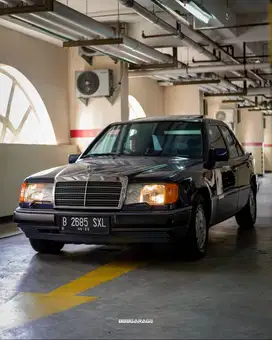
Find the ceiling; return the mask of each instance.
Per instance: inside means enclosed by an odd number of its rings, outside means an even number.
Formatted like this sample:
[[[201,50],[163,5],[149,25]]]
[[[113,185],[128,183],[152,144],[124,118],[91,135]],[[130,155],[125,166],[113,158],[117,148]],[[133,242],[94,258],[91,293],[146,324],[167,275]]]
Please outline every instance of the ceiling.
[[[101,22],[114,22],[118,21],[128,23],[130,27],[129,31],[132,36],[151,46],[162,46],[177,45],[177,41],[170,38],[152,39],[142,39],[142,31],[144,30],[146,34],[155,34],[164,33],[163,31],[136,14],[132,8],[128,8],[120,4],[118,0],[101,0],[97,1],[91,0],[57,0],[60,2],[72,8]],[[268,21],[268,10],[269,0],[194,0],[206,10],[217,17],[209,23],[209,26],[217,27],[220,26],[233,26],[239,24],[259,23]],[[227,44],[232,44],[237,45],[237,49],[241,52],[241,42],[247,42],[254,43],[254,50],[251,52],[260,54],[264,49],[264,45],[269,39],[269,31],[268,26],[245,27],[235,28],[207,30],[207,26],[196,19],[194,23],[196,29],[205,29],[204,33],[222,45]],[[136,0],[139,4],[152,11],[169,23],[176,25],[175,21],[149,0]],[[174,10],[179,10],[186,18],[190,23],[193,23],[193,16],[180,6],[174,1],[164,0],[164,4],[170,4]],[[190,37],[200,43],[202,42],[197,35],[193,37],[191,32],[187,32],[185,28],[184,34],[191,34]],[[179,41],[178,45],[182,45]]]
[[[153,46],[165,45],[177,45],[176,40],[163,38],[164,39],[157,39],[141,40],[142,30],[147,34],[151,34],[162,33],[162,31],[138,15],[130,8],[125,7],[116,0],[102,0],[98,1],[88,0],[59,0],[59,1],[101,22],[106,22],[121,21],[125,23],[129,23],[131,27],[130,32],[133,36],[146,44]],[[268,12],[269,0],[194,0],[217,18],[209,26],[231,26],[239,24],[258,23],[268,21]],[[241,42],[257,42],[260,44],[255,44],[252,53],[259,53],[264,50],[263,43],[269,41],[269,31],[268,26],[260,26],[258,27],[248,27],[213,30],[205,30],[205,33],[221,44],[237,44],[238,51],[241,52]],[[168,22],[175,25],[175,22],[160,9],[153,4],[150,0],[137,0],[138,3],[150,10],[154,12]],[[187,18],[192,24],[193,18],[187,11],[177,4],[172,8],[178,10],[185,15],[187,15]],[[195,23],[196,28],[206,28],[208,26],[196,20]],[[200,43],[199,37],[192,37]],[[164,0],[165,5],[169,3],[169,0]]]
[[[134,19],[130,19],[128,15],[129,13],[133,13],[133,10],[127,8],[120,4],[119,5],[117,0],[101,0],[98,2],[91,0],[60,0],[58,1],[73,8],[83,13],[93,17],[99,18],[99,20],[107,20],[108,16],[113,15],[117,18],[119,9],[120,15],[125,20],[130,23]],[[201,5],[209,10],[216,7],[226,14],[228,13],[232,13],[236,16],[237,15],[255,15],[258,13],[268,13],[269,0],[195,0],[195,2]],[[149,0],[141,0],[137,1],[141,5],[150,9],[154,7]],[[175,8],[181,10],[181,7],[177,5]],[[184,9],[182,12],[187,13]],[[167,4],[167,0],[163,1]]]
[[[203,45],[208,50],[212,51],[211,46],[207,45],[207,40],[197,32],[202,32],[212,40],[222,46],[232,44],[235,57],[241,57],[243,50],[243,43],[246,42],[246,52],[248,56],[261,55],[268,54],[269,28],[267,24],[260,26],[260,23],[267,23],[268,17],[269,0],[193,0],[208,12],[215,17],[207,25],[199,21],[186,10],[178,4],[178,0],[163,0],[164,4],[169,6],[174,10],[178,10],[189,22],[196,31],[194,31],[183,26],[181,32],[199,44]],[[171,46],[178,46],[178,52],[179,60],[190,66],[196,66],[192,59],[199,61],[208,60],[209,58],[198,51],[194,48],[186,46],[181,38],[167,37],[146,38],[142,35],[159,35],[167,33],[164,30],[151,23],[136,13],[132,8],[128,8],[124,6],[117,0],[57,0],[60,2],[96,20],[106,24],[119,22],[126,23],[128,28],[128,35],[136,39],[144,44],[161,50],[163,53],[172,54]],[[174,27],[176,27],[176,20],[160,8],[153,4],[152,0],[137,0],[135,1]],[[2,24],[42,39],[44,34],[39,33],[34,29],[27,27],[17,26],[12,22],[3,19],[0,22]],[[268,58],[260,56],[258,60],[267,62]],[[58,43],[57,39],[52,38],[51,42]],[[0,3],[6,1],[10,2],[12,0],[0,0]],[[233,63],[230,59],[226,63]],[[47,36],[47,42],[51,39]],[[210,65],[208,63],[200,65]]]
[[[228,4],[229,8],[235,12],[235,13],[244,15],[246,13],[255,14],[261,11],[266,12],[268,11],[269,4],[270,0],[228,0]]]

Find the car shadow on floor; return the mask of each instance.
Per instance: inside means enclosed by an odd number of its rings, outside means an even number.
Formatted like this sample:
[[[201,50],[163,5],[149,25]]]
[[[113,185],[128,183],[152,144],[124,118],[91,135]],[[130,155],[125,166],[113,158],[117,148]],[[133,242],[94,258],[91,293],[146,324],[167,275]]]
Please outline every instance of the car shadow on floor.
[[[228,226],[217,226],[211,228],[210,233],[208,251],[206,257],[199,261],[188,261],[185,254],[178,248],[174,248],[171,244],[139,245],[135,245],[126,247],[122,246],[79,246],[69,245],[60,255],[51,255],[35,254],[31,261],[31,266],[40,265],[43,263],[50,263],[55,266],[61,265],[62,266],[71,263],[81,265],[91,265],[96,267],[113,261],[126,262],[136,262],[143,261],[147,263],[149,268],[166,268],[176,270],[182,270],[190,268],[193,270],[206,272],[215,268],[224,268],[231,264],[234,271],[236,269],[241,270],[241,263],[246,259],[247,265],[251,264],[250,270],[256,270],[258,257],[260,253],[257,248],[258,236],[255,229],[246,231],[242,231],[238,228],[232,225]]]

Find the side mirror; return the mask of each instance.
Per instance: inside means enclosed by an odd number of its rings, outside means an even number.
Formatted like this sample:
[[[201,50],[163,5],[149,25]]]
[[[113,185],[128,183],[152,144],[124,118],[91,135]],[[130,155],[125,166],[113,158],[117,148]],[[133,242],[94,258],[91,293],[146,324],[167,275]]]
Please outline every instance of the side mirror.
[[[207,169],[211,169],[215,166],[216,162],[228,161],[229,157],[228,154],[228,150],[224,148],[217,148],[215,149],[213,148],[209,150],[208,156],[208,160],[205,165],[205,166]]]
[[[71,164],[75,163],[78,159],[80,155],[81,154],[71,154],[73,155],[69,155],[68,160],[69,164]]]

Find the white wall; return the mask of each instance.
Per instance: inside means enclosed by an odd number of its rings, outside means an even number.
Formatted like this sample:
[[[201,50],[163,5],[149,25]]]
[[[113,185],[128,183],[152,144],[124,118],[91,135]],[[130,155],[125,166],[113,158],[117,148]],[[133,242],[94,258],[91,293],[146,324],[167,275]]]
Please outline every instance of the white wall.
[[[115,63],[108,57],[94,57],[92,66],[85,62],[85,60],[78,55],[77,49],[69,49],[69,56],[68,70],[69,80],[69,100],[70,122],[70,128],[73,130],[100,130],[106,127],[107,125],[116,121],[127,120],[129,116],[128,97],[128,88],[127,65],[119,62]],[[113,83],[115,90],[110,102],[107,98],[103,97],[90,99],[87,107],[76,97],[76,92],[75,71],[85,71],[93,69],[111,69],[113,72]],[[72,142],[77,144],[80,148],[83,151],[93,138],[89,138],[78,138],[72,139]]]
[[[43,146],[39,145],[27,145],[5,144],[0,144],[0,217],[11,215],[18,204],[21,184],[26,177],[37,172],[50,168],[69,163],[68,162],[68,155],[74,153],[78,153],[78,148],[74,145]]]
[[[69,144],[69,126],[68,103],[68,51],[62,48],[40,40],[0,26],[0,63],[9,65],[17,69],[27,77],[37,90],[43,100],[51,119],[56,136],[57,143]]]
[[[165,115],[200,115],[202,111],[201,98],[199,88],[199,86],[195,85],[188,85],[184,86],[172,86],[166,87],[164,92],[165,96],[164,106],[165,104]]]
[[[264,161],[265,167],[265,171],[270,172],[272,171],[272,118],[271,116],[267,116],[265,117],[266,125],[264,131],[264,156],[265,160]]]
[[[155,80],[148,78],[129,78],[129,94],[136,98],[144,110],[147,117],[152,116],[165,116],[164,103],[164,88],[158,84]]]

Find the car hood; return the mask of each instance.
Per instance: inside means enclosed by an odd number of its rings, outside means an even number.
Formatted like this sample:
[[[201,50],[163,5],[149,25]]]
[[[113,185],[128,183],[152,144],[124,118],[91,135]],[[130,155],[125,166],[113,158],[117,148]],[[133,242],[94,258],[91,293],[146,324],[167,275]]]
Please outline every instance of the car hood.
[[[118,157],[114,158],[108,157],[97,157],[95,158],[90,158],[85,160],[81,160],[76,163],[50,169],[35,174],[27,178],[27,180],[44,180],[48,181],[57,180],[83,180],[90,179],[93,177],[122,177],[126,176],[132,179],[163,179],[172,178],[191,167],[193,167],[203,162],[200,160],[191,160],[179,157],[174,158],[150,157],[141,158],[137,157]]]

